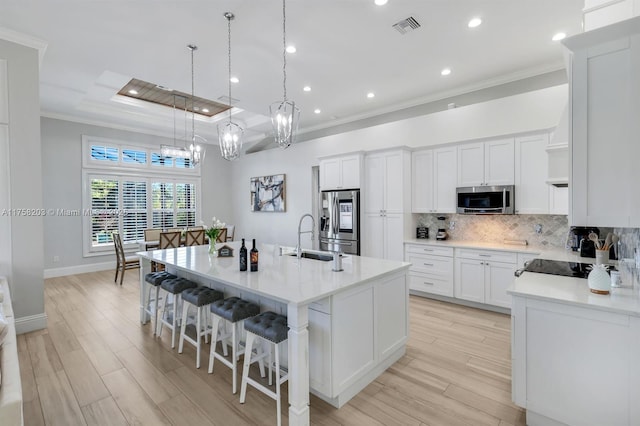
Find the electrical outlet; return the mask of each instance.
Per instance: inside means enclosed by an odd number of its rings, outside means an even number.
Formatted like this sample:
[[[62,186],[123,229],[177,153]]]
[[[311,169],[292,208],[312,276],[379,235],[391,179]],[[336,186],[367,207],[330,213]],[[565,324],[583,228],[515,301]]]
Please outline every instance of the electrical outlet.
[[[455,230],[455,221],[450,221],[449,225],[449,229],[452,231]]]
[[[53,256],[53,262],[59,262],[60,259],[59,256]]]
[[[536,234],[541,234],[543,229],[543,228],[542,224],[538,224],[534,225],[534,230]]]

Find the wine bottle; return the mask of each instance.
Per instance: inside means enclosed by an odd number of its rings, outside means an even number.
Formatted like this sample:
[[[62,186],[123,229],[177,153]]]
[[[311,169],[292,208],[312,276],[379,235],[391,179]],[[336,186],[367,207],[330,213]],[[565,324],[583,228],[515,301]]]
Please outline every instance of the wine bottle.
[[[242,245],[240,249],[239,262],[239,270],[242,271],[247,271],[247,249],[245,245],[245,240],[243,237],[242,241]]]
[[[258,250],[256,247],[256,241],[257,240],[253,239],[253,244],[252,248],[250,252],[250,270],[253,272],[258,271],[258,254],[259,256]]]

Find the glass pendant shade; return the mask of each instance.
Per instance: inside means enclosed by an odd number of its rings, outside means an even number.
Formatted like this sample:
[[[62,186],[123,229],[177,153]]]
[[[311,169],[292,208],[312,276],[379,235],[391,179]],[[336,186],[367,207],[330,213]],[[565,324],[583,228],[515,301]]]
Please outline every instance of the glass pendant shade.
[[[300,112],[293,101],[285,100],[286,101],[276,102],[270,105],[269,110],[276,143],[282,148],[284,149],[290,146],[294,141],[297,130]]]
[[[237,124],[229,121],[223,125],[218,125],[219,144],[222,157],[228,161],[232,161],[238,158],[241,153],[243,141],[243,135],[244,129]]]
[[[205,150],[203,149],[201,144],[207,143],[206,139],[198,135],[193,135],[191,144],[189,148],[190,154],[190,158],[193,166],[197,166],[204,158]]]

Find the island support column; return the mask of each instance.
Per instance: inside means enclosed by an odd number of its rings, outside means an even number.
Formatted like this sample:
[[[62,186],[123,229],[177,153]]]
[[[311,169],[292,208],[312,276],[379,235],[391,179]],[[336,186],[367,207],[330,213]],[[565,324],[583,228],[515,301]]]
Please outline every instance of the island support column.
[[[288,373],[289,377],[288,381],[289,397],[289,425],[294,426],[308,426],[310,422],[309,399],[309,343],[308,320],[308,305],[300,305],[289,303],[287,309],[289,331],[288,332],[288,352],[289,368]]]
[[[151,272],[151,261],[145,258],[139,257],[140,266],[139,270],[140,282],[140,322],[145,325],[149,319],[149,314],[145,311],[146,307],[146,289],[148,284],[145,281],[145,277],[147,273]]]

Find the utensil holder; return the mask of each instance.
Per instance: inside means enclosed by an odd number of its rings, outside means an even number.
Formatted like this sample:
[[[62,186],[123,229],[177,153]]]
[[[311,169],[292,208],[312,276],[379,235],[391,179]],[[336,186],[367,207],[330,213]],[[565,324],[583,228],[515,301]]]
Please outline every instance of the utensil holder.
[[[607,264],[609,263],[609,250],[603,250],[597,249],[595,250],[596,254],[595,255],[596,265]]]

